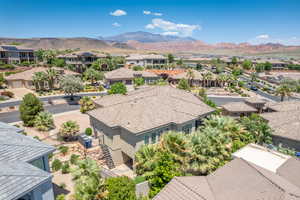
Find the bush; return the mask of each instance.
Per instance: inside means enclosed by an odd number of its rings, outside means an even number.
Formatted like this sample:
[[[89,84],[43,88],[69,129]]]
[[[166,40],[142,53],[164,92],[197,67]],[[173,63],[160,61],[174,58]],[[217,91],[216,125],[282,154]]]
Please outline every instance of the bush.
[[[7,69],[14,69],[15,67],[13,65],[9,64],[2,64],[4,65],[0,65],[0,69],[4,69],[2,70]]]
[[[136,86],[140,86],[145,84],[145,82],[144,78],[140,77],[138,78],[136,78],[132,81],[134,81],[134,85]]]
[[[69,149],[69,147],[65,146],[60,146],[59,149],[60,153],[61,153],[65,156],[67,153]]]
[[[80,106],[81,104],[80,111],[82,113],[86,113],[88,111],[92,110],[96,107],[92,99],[90,98],[92,97],[85,96],[81,98],[79,102]]]
[[[66,200],[65,194],[61,194],[57,196],[56,199],[57,200]]]
[[[66,184],[65,183],[61,183],[60,182],[59,187],[65,189],[66,188]]]
[[[33,138],[39,141],[41,141],[39,137],[38,136],[34,136]]]
[[[62,168],[62,174],[66,174],[70,173],[70,166],[68,162],[65,162],[62,166],[61,170]]]
[[[14,93],[10,91],[5,91],[1,92],[2,97],[3,96],[6,96],[10,98],[13,98],[14,97]]]
[[[135,71],[143,71],[145,69],[141,66],[134,66],[133,69]]]
[[[51,167],[53,171],[57,171],[61,169],[62,166],[62,162],[60,160],[56,159],[55,159],[52,163]]]
[[[125,95],[127,93],[127,89],[125,85],[124,84],[119,82],[120,83],[114,83],[111,87],[111,88],[108,92],[108,94],[121,94]]]
[[[72,154],[70,159],[70,163],[73,164],[77,164],[77,162],[80,157],[79,155],[73,154]]]
[[[185,79],[181,79],[178,84],[177,88],[179,89],[188,90],[189,92],[190,88],[188,81]]]
[[[53,153],[49,153],[51,154],[48,154],[48,158],[50,161],[53,157]]]
[[[104,87],[101,85],[99,85],[98,90],[99,92],[104,91]]]
[[[44,110],[42,102],[33,94],[31,93],[29,93],[24,96],[19,108],[21,118],[25,126],[33,127],[31,126],[33,126],[35,122],[35,118],[37,114]]]
[[[79,126],[76,121],[70,121],[72,120],[68,121],[62,124],[60,129],[59,131],[60,135],[64,141],[65,140],[73,139],[75,135],[79,132]]]
[[[87,136],[91,136],[93,133],[92,128],[87,128],[85,129],[85,133]]]
[[[42,131],[48,131],[53,128],[54,128],[54,122],[52,114],[46,111],[45,112],[41,112],[35,117],[34,126],[35,127],[39,130]]]
[[[119,177],[109,178],[105,180],[105,186],[108,192],[107,199],[112,200],[118,200],[123,199],[130,200],[134,200],[136,199],[135,190],[135,186],[134,181],[129,178],[125,176],[123,176]]]

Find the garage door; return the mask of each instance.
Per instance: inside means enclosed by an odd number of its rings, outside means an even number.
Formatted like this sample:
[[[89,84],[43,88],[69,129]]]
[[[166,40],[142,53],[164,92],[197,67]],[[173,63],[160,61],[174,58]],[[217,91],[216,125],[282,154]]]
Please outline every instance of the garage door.
[[[19,88],[23,87],[22,81],[13,81],[12,84],[12,88]]]

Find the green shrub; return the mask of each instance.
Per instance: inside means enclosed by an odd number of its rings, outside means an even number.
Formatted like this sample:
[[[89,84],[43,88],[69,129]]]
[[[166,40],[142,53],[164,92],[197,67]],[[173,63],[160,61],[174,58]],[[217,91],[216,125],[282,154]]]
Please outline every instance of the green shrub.
[[[79,161],[80,156],[75,154],[72,154],[70,159],[70,163],[73,164],[77,164],[78,159]]]
[[[56,199],[57,200],[66,200],[65,194],[61,194],[57,196]]]
[[[85,129],[85,133],[87,136],[91,136],[93,133],[92,128],[87,128]]]
[[[61,171],[62,169],[62,174],[66,174],[70,173],[70,166],[68,162],[65,162],[62,166]]]
[[[69,147],[65,146],[60,146],[59,149],[60,153],[63,153],[61,154],[66,155],[69,149]]]
[[[64,123],[61,126],[60,131],[59,129],[60,136],[61,136],[63,140],[68,140],[74,138],[74,137],[79,131],[79,126],[76,121],[68,121]]]
[[[115,83],[112,85],[111,86],[110,91],[109,89],[108,94],[121,94],[125,95],[127,93],[127,89],[125,85],[123,83],[117,82],[119,83]]]
[[[52,163],[51,167],[53,171],[57,171],[61,169],[62,166],[62,162],[60,160],[56,159],[55,159]]]
[[[38,130],[43,131],[48,131],[53,128],[54,128],[54,122],[53,117],[51,113],[47,111],[43,112],[38,113],[36,117],[35,118],[34,125]]]
[[[27,126],[31,127],[34,125],[36,116],[38,113],[44,110],[42,102],[33,94],[31,93],[29,93],[24,96],[19,108],[21,118],[25,126]]]
[[[51,154],[48,154],[48,158],[50,161],[53,157],[53,153],[49,153]]]
[[[135,190],[135,186],[134,181],[129,178],[125,176],[123,176],[119,177],[109,178],[105,180],[105,186],[108,192],[107,199],[112,200],[118,200],[123,199],[134,200],[136,199]]]
[[[33,138],[39,141],[41,141],[39,137],[38,136],[34,136]]]
[[[65,183],[61,183],[60,182],[59,187],[65,189],[66,188],[66,184]]]

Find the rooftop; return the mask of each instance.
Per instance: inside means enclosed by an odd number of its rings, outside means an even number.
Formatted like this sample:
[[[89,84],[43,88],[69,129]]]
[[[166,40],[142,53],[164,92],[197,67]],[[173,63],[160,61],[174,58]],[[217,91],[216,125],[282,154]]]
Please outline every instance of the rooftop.
[[[253,107],[243,102],[232,102],[222,105],[222,108],[229,112],[256,112],[257,110]]]
[[[234,160],[228,163],[211,174],[206,176],[176,177],[172,179],[170,183],[165,186],[154,198],[153,200],[227,200],[238,200],[245,199],[250,200],[257,199],[288,200],[296,200],[300,199],[300,192],[299,181],[289,175],[289,170],[295,170],[293,174],[300,170],[299,160],[292,158],[287,161],[285,166],[280,167],[277,174],[239,158],[235,158]],[[297,173],[296,178],[300,177]]]
[[[84,57],[91,57],[106,58],[107,56],[106,54],[98,53],[83,51],[76,51],[78,52],[73,52],[68,54],[62,55],[57,56],[60,58],[69,58]]]
[[[181,69],[168,70],[154,69],[150,69],[146,70],[146,71],[154,73],[158,75],[165,74],[171,75],[175,75],[180,74],[185,72],[185,70]]]
[[[25,47],[10,45],[0,45],[0,51],[11,51],[20,52],[18,51],[27,52],[33,52],[33,49],[30,49]]]
[[[250,144],[239,150],[232,155],[237,158],[241,158],[251,163],[266,169],[275,173],[276,173],[277,169],[289,159],[290,159],[290,156],[285,155],[275,151],[270,150],[261,146],[253,144]]]
[[[19,198],[30,191],[34,188],[48,180],[52,177],[50,173],[44,171],[30,164],[23,162],[16,161],[14,162],[0,161],[0,199],[7,200],[14,200]]]
[[[94,102],[100,107],[89,112],[89,115],[111,127],[122,127],[134,133],[139,133],[145,131],[164,125],[172,123],[180,124],[197,118],[201,116],[205,116],[215,110],[202,102],[199,98],[188,92],[167,86],[152,86],[130,92],[126,95],[110,95],[101,97]]]
[[[143,78],[152,77],[157,77],[157,75],[151,72],[147,71],[135,71],[131,69],[123,67],[120,68],[106,73],[105,74],[105,78],[108,79],[132,79],[138,76],[145,77]]]
[[[24,135],[13,130],[13,127],[9,128],[7,128],[0,124],[0,161],[20,161],[29,162],[37,158],[52,152],[56,149],[55,148],[51,146],[44,143],[40,142],[37,140]]]
[[[50,68],[42,67],[34,67],[30,69],[23,72],[18,73],[10,75],[5,78],[8,80],[24,80],[31,81],[34,74],[34,73],[39,72],[46,72],[47,68],[48,69]],[[52,67],[52,69],[54,69],[58,71],[63,71],[64,74],[69,75],[77,75],[78,73],[65,69],[56,67]]]
[[[300,110],[300,101],[284,101],[282,102],[275,102],[277,103],[270,102],[266,104],[266,108],[267,107],[271,109],[278,112],[283,111],[283,112],[285,111],[289,111]]]

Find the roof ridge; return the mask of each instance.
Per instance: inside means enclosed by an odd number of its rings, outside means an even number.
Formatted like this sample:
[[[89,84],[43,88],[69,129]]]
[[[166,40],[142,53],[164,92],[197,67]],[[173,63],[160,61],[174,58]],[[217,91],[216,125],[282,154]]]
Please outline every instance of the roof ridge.
[[[194,193],[198,196],[205,200],[210,200],[206,198],[201,195],[195,191],[191,188],[189,187],[181,181],[180,180],[179,177],[173,177],[179,182],[181,183],[179,184],[181,184],[188,189]],[[205,176],[203,178],[207,179]]]
[[[268,180],[268,181],[276,187],[278,188],[285,193],[287,193],[294,196],[298,198],[299,196],[300,198],[300,196],[293,194],[285,190],[284,188],[277,184],[269,178],[266,176],[252,165],[248,162],[245,160],[241,158],[240,159],[253,169],[257,172],[262,176]],[[282,178],[284,178],[280,176],[276,173],[274,173],[276,175]],[[289,180],[288,182],[290,183]],[[272,173],[274,172],[270,172]]]
[[[29,147],[27,146],[34,147],[38,147],[48,149],[52,148],[52,146],[45,147],[47,146],[43,143],[44,146],[40,145],[37,145],[37,146],[29,144],[27,145],[23,144],[25,145],[19,144],[12,144],[4,143],[0,143],[0,145],[16,146],[24,146]]]

